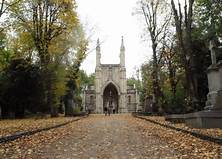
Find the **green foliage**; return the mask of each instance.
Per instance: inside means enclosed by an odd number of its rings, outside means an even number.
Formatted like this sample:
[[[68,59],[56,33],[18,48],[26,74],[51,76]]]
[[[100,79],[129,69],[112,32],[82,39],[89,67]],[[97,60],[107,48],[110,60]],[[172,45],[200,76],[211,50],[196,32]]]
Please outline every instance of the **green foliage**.
[[[140,101],[143,106],[144,104],[145,98],[149,96],[152,96],[152,70],[149,68],[152,66],[152,62],[150,61],[145,63],[141,66],[142,86],[141,84],[140,97]]]
[[[19,58],[21,59],[13,59],[10,63],[9,67],[5,69],[1,76],[0,83],[1,92],[0,95],[0,101],[2,108],[2,114],[3,118],[5,118],[10,117],[10,113],[15,115],[15,117],[20,117],[18,118],[24,117],[25,109],[29,110],[30,112],[45,111],[44,109],[48,109],[43,107],[43,99],[44,99],[42,95],[43,93],[42,85],[40,73],[38,66],[31,64],[30,61],[26,60]]]
[[[141,81],[137,79],[136,79],[133,77],[129,78],[127,80],[127,85],[133,87],[135,85],[136,88],[139,92],[141,89]]]
[[[81,107],[75,107],[73,111],[74,111],[74,114],[77,114],[81,112]]]
[[[61,103],[61,97],[65,95],[66,89],[66,77],[67,71],[66,73],[65,66],[63,64],[59,63],[55,63],[50,65],[51,67],[47,70],[51,70],[51,83],[53,84],[52,87],[52,93],[54,94],[52,100],[53,100],[53,104],[55,108],[59,108],[59,107]]]
[[[90,86],[94,86],[95,82],[94,84],[95,80],[95,74],[94,73],[89,75],[89,76],[82,70],[80,70],[79,73],[79,78],[80,84],[82,88],[86,86],[86,85]]]
[[[150,61],[148,62],[143,64],[141,67],[142,82],[142,86],[144,91],[142,92],[146,93],[143,95],[145,96],[143,97],[148,96],[152,95],[152,70],[150,69],[152,65],[152,61]]]
[[[67,87],[65,98],[65,107],[67,111],[71,106],[68,101],[70,100],[74,100],[74,102],[79,104],[79,98],[78,98],[81,92],[81,81],[80,76],[81,74],[80,67],[83,61],[86,57],[86,53],[88,44],[88,41],[84,39],[86,37],[82,36],[81,37],[78,47],[76,49],[76,53],[74,57],[72,65],[68,68],[67,79],[66,87]],[[65,115],[71,115],[72,113],[65,111]]]
[[[88,44],[88,41],[84,39],[86,37],[82,36],[81,39],[78,44],[79,44],[77,48],[76,47],[76,52],[74,58],[72,62],[72,64],[69,68],[67,76],[68,80],[67,85],[68,88],[73,90],[80,87],[80,83],[78,79],[79,79],[80,73],[80,67],[82,63],[86,57],[86,53]]]
[[[9,64],[10,61],[12,57],[13,56],[12,51],[11,51],[6,47],[8,47],[7,45],[6,34],[2,31],[0,31],[0,71],[4,70],[4,68],[6,68]]]
[[[186,100],[185,102],[186,96],[186,92],[185,90],[183,80],[184,82],[183,72],[180,67],[177,66],[176,71],[176,76],[178,81],[177,81],[175,93],[172,89],[171,83],[170,81],[168,69],[166,67],[164,63],[160,70],[159,74],[160,86],[163,93],[163,98],[161,98],[157,101],[163,106],[161,107],[152,108],[154,109],[152,110],[162,114],[165,113],[182,113],[186,112]],[[153,88],[152,79],[152,66],[152,61],[148,62],[150,63],[144,63],[141,68],[142,72],[142,82],[141,99],[142,105],[146,97],[152,96],[152,86]]]
[[[201,0],[196,0],[195,9],[195,21],[197,25],[199,31],[197,36],[198,36],[202,37],[206,39],[210,39],[214,38],[218,36],[222,36],[222,5],[221,1],[217,1]]]
[[[164,109],[165,111],[165,113],[174,114],[178,114],[185,113],[186,111],[186,100],[185,102],[186,97],[186,93],[184,88],[183,87],[182,83],[179,83],[177,86],[176,90],[176,94],[174,95],[171,90],[170,92],[170,87],[169,85],[165,85],[164,89],[163,89],[165,101],[166,104]]]
[[[76,10],[76,3],[72,0],[63,0],[59,1],[55,0],[11,0],[10,3],[13,4],[8,6],[6,14],[5,22],[9,27],[3,31],[9,34],[5,34],[1,30],[0,39],[0,101],[3,112],[3,116],[7,117],[20,111],[17,116],[23,117],[25,110],[32,113],[40,112],[47,113],[51,112],[51,116],[57,116],[58,110],[63,107],[64,97],[71,88],[71,94],[70,98],[76,101],[77,105],[81,105],[80,89],[81,82],[79,75],[79,68],[86,56],[85,52],[87,51],[88,42],[85,37],[85,32],[82,25],[80,24]],[[14,32],[12,34],[8,32]]]
[[[76,94],[74,98],[75,104],[77,106],[81,108],[82,106],[82,97],[81,96]]]

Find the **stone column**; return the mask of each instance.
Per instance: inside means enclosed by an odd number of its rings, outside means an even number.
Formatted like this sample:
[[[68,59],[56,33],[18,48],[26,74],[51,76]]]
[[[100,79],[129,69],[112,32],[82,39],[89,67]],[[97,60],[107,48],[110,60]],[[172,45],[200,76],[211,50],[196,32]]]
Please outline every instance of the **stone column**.
[[[102,98],[101,91],[102,79],[102,75],[101,68],[99,65],[97,68],[96,66],[95,76],[96,74],[95,81],[95,85],[96,101],[96,108],[95,113],[102,113],[101,110],[102,104],[102,100],[101,102]]]
[[[126,107],[126,93],[121,93],[119,101],[119,113],[127,113],[128,111]]]
[[[95,113],[103,113],[103,109],[101,108],[103,108],[102,97],[103,97],[100,93],[96,93],[96,108]]]
[[[138,90],[136,88],[136,111],[137,113],[140,108],[139,107],[139,101]]]
[[[121,67],[120,70],[120,102],[119,107],[120,113],[127,113],[128,111],[127,106],[126,102],[127,103],[126,97],[127,93],[127,86],[126,75],[126,71],[125,67]]]

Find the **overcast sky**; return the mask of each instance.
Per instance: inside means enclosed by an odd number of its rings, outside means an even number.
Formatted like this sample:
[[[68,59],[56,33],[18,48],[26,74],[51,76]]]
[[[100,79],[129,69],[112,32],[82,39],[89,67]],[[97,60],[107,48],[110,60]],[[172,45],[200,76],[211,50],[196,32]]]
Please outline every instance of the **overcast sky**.
[[[79,15],[82,23],[87,25],[87,29],[95,28],[89,48],[89,51],[95,49],[97,37],[103,42],[101,45],[102,63],[110,64],[115,63],[119,63],[119,57],[121,40],[121,36],[124,36],[124,39],[126,51],[126,61],[127,77],[131,77],[135,72],[135,67],[139,68],[143,62],[148,60],[151,56],[152,53],[150,44],[148,42],[144,42],[141,36],[143,32],[142,20],[140,20],[138,16],[131,14],[135,11],[136,5],[136,0],[77,0],[78,10]],[[95,72],[96,54],[94,50],[88,56],[81,67],[89,74]]]

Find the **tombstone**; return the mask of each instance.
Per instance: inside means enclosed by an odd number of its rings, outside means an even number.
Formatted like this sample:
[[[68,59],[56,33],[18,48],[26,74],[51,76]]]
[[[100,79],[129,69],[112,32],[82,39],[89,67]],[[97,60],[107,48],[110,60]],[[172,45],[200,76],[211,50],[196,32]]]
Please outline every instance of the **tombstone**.
[[[217,46],[215,42],[214,41],[210,41],[209,50],[210,48],[211,54],[212,65],[209,67],[207,71],[208,81],[209,92],[207,96],[207,100],[205,109],[202,111],[194,113],[186,114],[185,117],[185,121],[188,126],[199,128],[222,128],[222,63],[221,58],[217,59],[217,57],[220,57],[222,53],[222,48]]]

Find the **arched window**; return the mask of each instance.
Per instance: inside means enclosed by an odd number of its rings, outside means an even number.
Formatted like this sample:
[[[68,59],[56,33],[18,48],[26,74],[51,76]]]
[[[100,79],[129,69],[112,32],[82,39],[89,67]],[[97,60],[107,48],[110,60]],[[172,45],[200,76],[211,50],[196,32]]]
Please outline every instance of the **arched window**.
[[[130,105],[131,101],[131,96],[128,96],[128,102]]]

